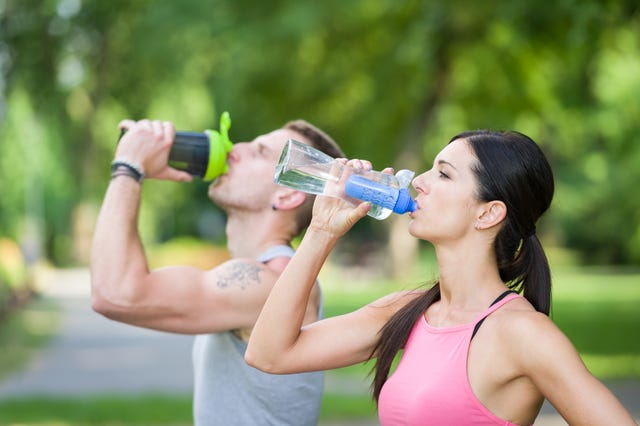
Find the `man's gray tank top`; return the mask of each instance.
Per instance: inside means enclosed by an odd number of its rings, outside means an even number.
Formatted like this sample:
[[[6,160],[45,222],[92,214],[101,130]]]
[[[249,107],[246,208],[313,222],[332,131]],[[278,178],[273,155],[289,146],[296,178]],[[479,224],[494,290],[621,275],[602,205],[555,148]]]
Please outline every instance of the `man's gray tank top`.
[[[247,344],[233,333],[229,331],[218,333],[196,336],[193,347],[194,379],[194,399],[193,412],[195,425],[200,426],[218,425],[223,426],[235,426],[287,425],[296,426],[317,425],[323,389],[324,376],[322,372],[282,375],[273,375],[262,372],[246,364],[244,357]],[[294,252],[289,246],[274,246],[258,257],[257,260],[264,263],[274,258],[283,256],[292,257]],[[318,314],[322,316],[322,305]]]

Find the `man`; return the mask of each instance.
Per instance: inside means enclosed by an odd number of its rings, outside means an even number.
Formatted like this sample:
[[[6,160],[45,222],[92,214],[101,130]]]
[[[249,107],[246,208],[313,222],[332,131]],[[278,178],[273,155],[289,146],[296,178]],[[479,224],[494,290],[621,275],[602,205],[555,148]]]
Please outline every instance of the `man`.
[[[96,311],[114,320],[129,324],[163,331],[197,335],[194,344],[194,416],[196,425],[317,425],[323,382],[322,372],[278,376],[265,374],[246,365],[243,358],[247,340],[270,290],[292,255],[291,240],[306,228],[310,220],[313,197],[302,192],[276,185],[273,181],[275,166],[286,141],[291,138],[307,143],[333,157],[345,157],[340,149],[329,136],[303,120],[291,121],[281,128],[257,137],[251,142],[235,144],[228,156],[228,171],[209,186],[208,196],[227,213],[226,236],[231,259],[207,271],[185,266],[168,267],[150,271],[137,228],[137,222],[142,186],[140,171],[144,177],[189,182],[191,175],[167,166],[168,156],[176,130],[171,123],[145,120],[137,122],[125,120],[119,126],[127,131],[118,144],[115,157],[119,165],[113,171],[95,230],[91,258],[92,304]],[[316,287],[306,309],[305,324],[317,320],[321,313],[321,291]]]

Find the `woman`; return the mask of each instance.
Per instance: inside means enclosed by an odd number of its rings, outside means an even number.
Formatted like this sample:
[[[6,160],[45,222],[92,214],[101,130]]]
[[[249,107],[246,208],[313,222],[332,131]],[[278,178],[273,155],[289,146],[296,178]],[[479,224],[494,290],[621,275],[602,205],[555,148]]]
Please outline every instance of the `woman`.
[[[324,261],[340,237],[369,210],[366,202],[355,207],[335,198],[319,197],[314,206],[313,220],[292,261],[276,283],[252,333],[245,357],[248,363],[270,373],[289,373],[337,368],[376,358],[373,391],[382,425],[449,424],[532,425],[546,397],[570,424],[637,424],[610,391],[589,373],[571,343],[548,317],[550,305],[550,270],[536,233],[535,222],[549,208],[554,188],[552,171],[543,153],[530,138],[515,132],[476,131],[459,134],[437,155],[432,168],[414,179],[418,209],[410,215],[409,234],[434,244],[439,270],[439,280],[430,290],[402,292],[389,295],[347,315],[330,318],[302,327],[306,301]],[[404,351],[396,370],[389,376],[392,361],[400,349]],[[351,160],[349,166],[371,168],[367,161]]]

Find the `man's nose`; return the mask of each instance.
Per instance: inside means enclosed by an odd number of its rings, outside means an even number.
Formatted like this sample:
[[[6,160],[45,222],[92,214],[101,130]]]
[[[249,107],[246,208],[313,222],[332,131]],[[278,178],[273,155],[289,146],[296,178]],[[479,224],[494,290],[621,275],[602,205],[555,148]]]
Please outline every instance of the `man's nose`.
[[[247,143],[235,143],[232,148],[227,157],[227,161],[230,162],[236,162],[240,160],[242,156],[242,153],[246,144]]]

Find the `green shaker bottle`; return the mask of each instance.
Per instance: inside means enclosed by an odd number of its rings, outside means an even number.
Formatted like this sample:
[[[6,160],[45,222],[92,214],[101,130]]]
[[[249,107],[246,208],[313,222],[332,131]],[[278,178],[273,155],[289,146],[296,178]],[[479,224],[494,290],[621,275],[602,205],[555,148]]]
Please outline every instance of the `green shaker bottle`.
[[[228,168],[226,159],[233,146],[229,138],[228,133],[231,123],[230,115],[226,111],[221,114],[219,130],[206,130],[202,132],[191,132],[177,131],[169,156],[169,165],[174,168],[185,171],[196,177],[206,181],[210,181],[225,173]]]

